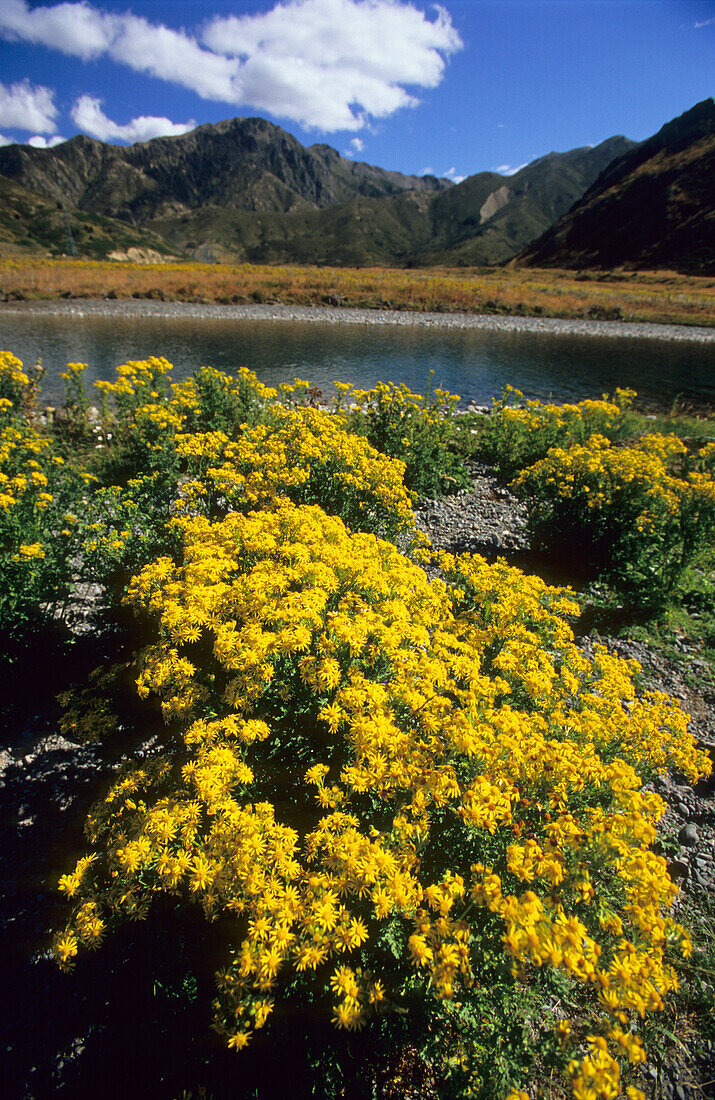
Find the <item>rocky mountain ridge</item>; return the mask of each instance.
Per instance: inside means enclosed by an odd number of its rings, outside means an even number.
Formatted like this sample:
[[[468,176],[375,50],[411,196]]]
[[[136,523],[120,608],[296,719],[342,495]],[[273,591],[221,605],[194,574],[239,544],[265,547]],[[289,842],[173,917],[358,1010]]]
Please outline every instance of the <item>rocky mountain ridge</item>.
[[[658,134],[639,145],[619,135],[596,145],[543,156],[510,176],[482,171],[456,184],[433,176],[409,176],[348,159],[324,143],[305,147],[280,127],[260,118],[238,118],[199,127],[189,133],[124,147],[109,145],[81,135],[48,150],[15,145],[0,148],[0,183],[6,210],[0,213],[0,250],[66,255],[69,241],[77,254],[100,258],[133,247],[206,261],[288,262],[359,266],[495,265],[513,260],[556,266],[670,266],[691,271],[708,270],[713,261],[715,137],[713,100],[708,100],[662,128]]]
[[[201,126],[185,135],[155,139],[127,147],[113,146],[79,135],[49,150],[16,145],[0,148],[0,176],[8,204],[16,211],[24,209],[17,190],[43,204],[38,227],[31,225],[26,238],[56,254],[66,253],[66,224],[84,223],[74,234],[79,254],[110,254],[109,240],[89,224],[97,218],[109,219],[121,236],[134,235],[121,246],[156,248],[156,236],[166,242],[165,252],[204,260],[365,264],[497,263],[509,258],[568,209],[612,158],[633,146],[626,138],[613,138],[596,147],[549,154],[509,177],[491,172],[479,173],[457,184],[431,176],[408,176],[346,158],[326,144],[303,147],[293,136],[265,119],[241,118]],[[18,213],[6,226],[10,242],[23,217]],[[144,232],[154,235],[151,242],[139,239]]]

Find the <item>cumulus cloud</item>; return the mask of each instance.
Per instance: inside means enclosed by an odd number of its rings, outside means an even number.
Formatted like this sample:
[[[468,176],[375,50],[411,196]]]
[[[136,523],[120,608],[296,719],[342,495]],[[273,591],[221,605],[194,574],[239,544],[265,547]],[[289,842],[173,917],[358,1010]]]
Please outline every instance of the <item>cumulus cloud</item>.
[[[51,132],[55,129],[55,119],[58,113],[54,101],[54,92],[45,86],[33,86],[26,80],[12,84],[8,87],[0,83],[0,125],[28,131]]]
[[[75,101],[71,113],[72,119],[83,132],[102,141],[120,140],[130,143],[144,141],[161,136],[174,136],[186,133],[195,127],[196,123],[192,121],[185,123],[174,123],[166,117],[142,116],[132,119],[128,124],[120,125],[108,118],[102,109],[101,100],[88,95],[82,95]]]
[[[106,56],[133,69],[192,89],[203,98],[231,102],[235,94],[234,80],[237,66],[235,61],[202,48],[194,38],[128,13],[119,15],[103,12],[84,1],[31,8],[25,0],[4,0],[0,12],[0,34],[7,39],[28,41],[89,61]]]
[[[8,145],[14,143],[12,139],[0,133],[0,147]]]
[[[444,76],[445,58],[463,45],[446,11],[438,5],[434,20],[402,0],[289,0],[260,15],[216,17],[204,28],[203,43],[215,51],[240,60],[236,81],[244,101],[311,126],[326,130],[361,129],[368,117],[384,118],[402,107],[415,105],[417,100],[407,87],[436,87]]]
[[[371,118],[383,118],[418,101],[411,89],[436,87],[443,77],[447,57],[463,46],[446,10],[437,5],[432,20],[405,0],[289,0],[257,15],[215,17],[205,25],[201,39],[131,14],[106,13],[83,0],[30,9],[27,0],[4,0],[0,15],[0,35],[41,44],[87,61],[106,56],[137,71],[190,88],[204,99],[258,109],[325,131],[358,130]]]
[[[459,183],[463,181],[466,177],[462,175],[457,174],[454,166],[442,173],[443,177],[450,179],[455,183]]]
[[[349,148],[345,149],[343,154],[346,158],[353,159],[357,153],[361,153],[364,149],[364,142],[358,137],[351,139]]]
[[[27,144],[35,148],[51,148],[65,141],[66,139],[58,134],[48,139],[39,135],[34,135],[28,139]]]

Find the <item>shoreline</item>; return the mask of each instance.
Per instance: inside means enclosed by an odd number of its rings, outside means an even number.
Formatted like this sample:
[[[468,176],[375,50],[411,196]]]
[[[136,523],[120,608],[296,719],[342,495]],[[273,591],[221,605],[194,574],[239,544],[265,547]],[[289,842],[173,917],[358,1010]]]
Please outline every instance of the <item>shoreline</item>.
[[[0,325],[6,315],[55,316],[73,318],[127,318],[270,322],[405,326],[433,328],[481,330],[488,332],[523,333],[574,336],[644,339],[672,342],[715,343],[715,328],[656,323],[508,315],[410,311],[342,307],[266,304],[249,305],[124,299],[88,299],[48,300],[0,303]]]

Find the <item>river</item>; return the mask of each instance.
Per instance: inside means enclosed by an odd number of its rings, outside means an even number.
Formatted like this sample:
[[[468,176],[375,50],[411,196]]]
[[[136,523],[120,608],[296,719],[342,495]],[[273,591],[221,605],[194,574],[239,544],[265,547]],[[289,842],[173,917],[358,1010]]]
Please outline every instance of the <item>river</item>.
[[[433,370],[433,384],[460,395],[462,403],[488,404],[508,382],[530,397],[576,400],[627,386],[636,390],[643,401],[663,407],[680,398],[698,405],[715,404],[715,330],[524,319],[410,315],[377,315],[368,311],[308,310],[297,307],[206,307],[144,302],[61,303],[0,306],[0,348],[14,352],[28,366],[40,358],[45,368],[42,398],[54,404],[62,399],[61,372],[69,361],[88,363],[87,380],[110,379],[120,363],[153,355],[164,356],[174,364],[173,379],[180,380],[204,363],[230,373],[240,366],[249,366],[262,381],[272,385],[298,376],[328,393],[335,379],[366,388],[381,380],[404,384],[423,393]]]

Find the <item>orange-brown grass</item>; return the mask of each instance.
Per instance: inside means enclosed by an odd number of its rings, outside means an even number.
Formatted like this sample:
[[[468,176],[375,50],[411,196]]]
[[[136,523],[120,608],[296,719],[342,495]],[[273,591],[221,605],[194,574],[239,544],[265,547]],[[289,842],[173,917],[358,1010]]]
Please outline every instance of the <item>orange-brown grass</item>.
[[[6,298],[49,299],[64,297],[162,298],[167,300],[236,303],[258,302],[315,305],[332,305],[424,311],[519,314],[572,318],[593,318],[705,325],[715,324],[715,278],[669,272],[573,272],[512,267],[492,269],[363,269],[281,265],[171,263],[149,264],[22,258],[0,259],[0,290]]]

